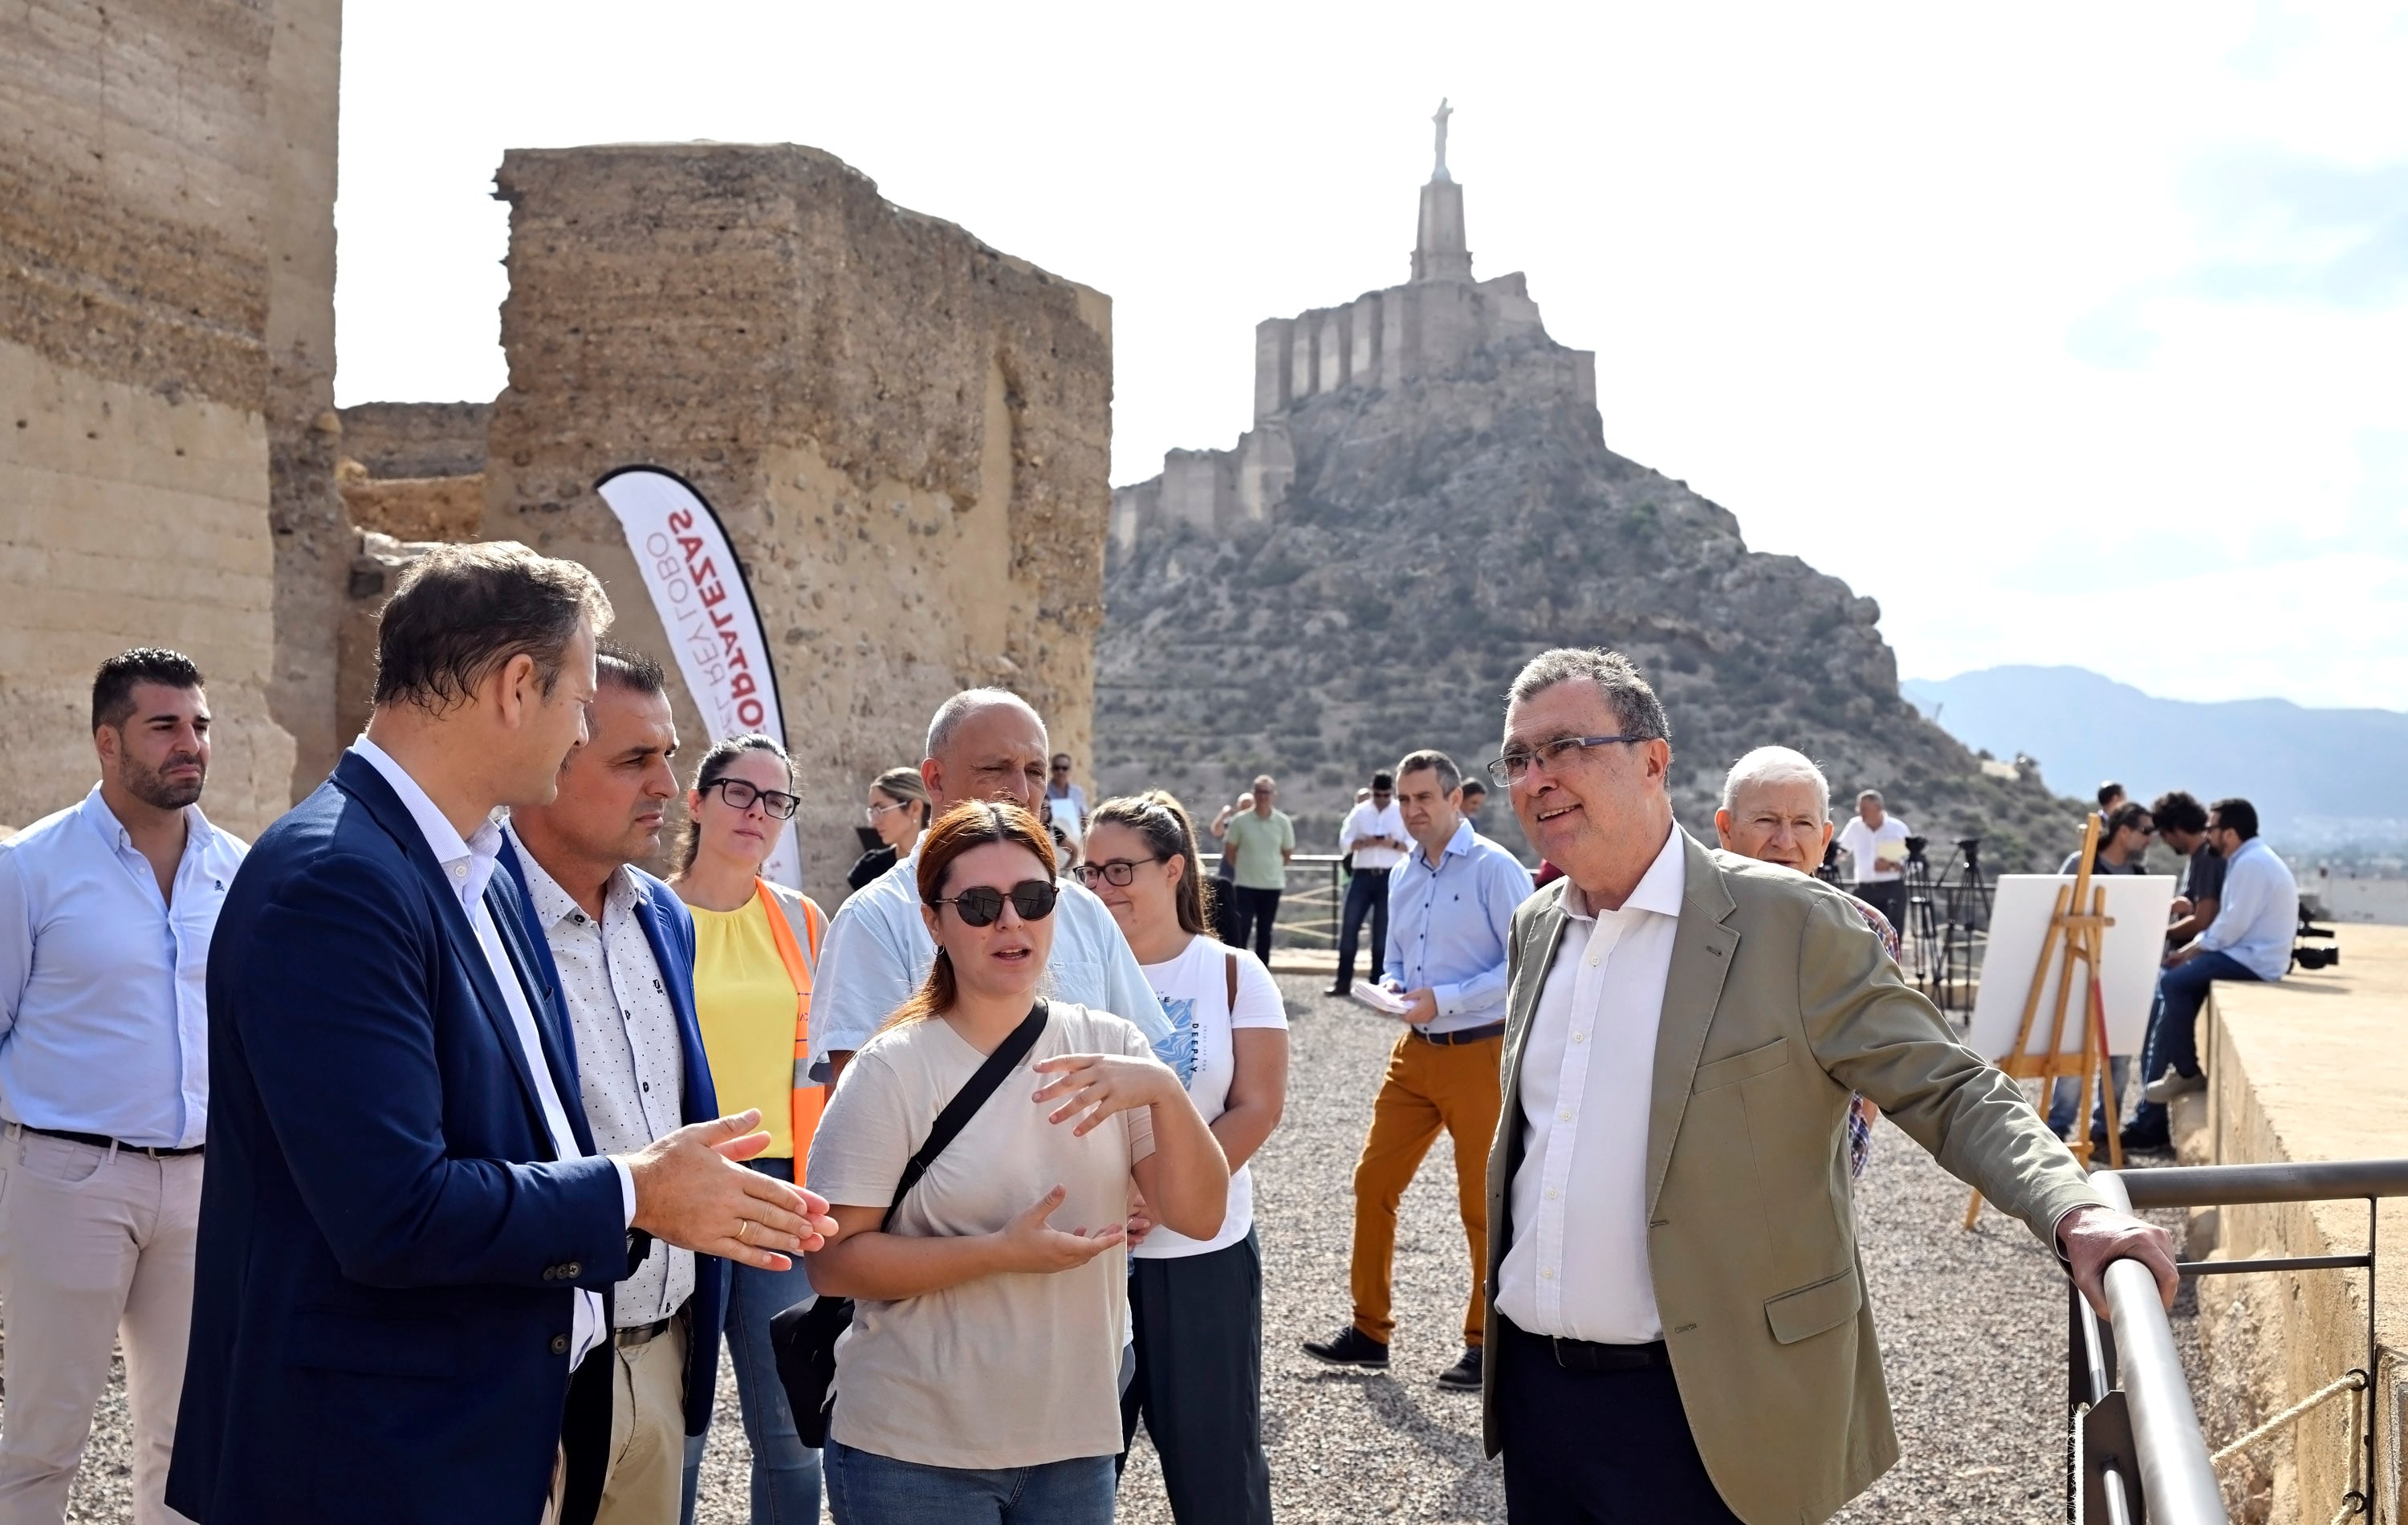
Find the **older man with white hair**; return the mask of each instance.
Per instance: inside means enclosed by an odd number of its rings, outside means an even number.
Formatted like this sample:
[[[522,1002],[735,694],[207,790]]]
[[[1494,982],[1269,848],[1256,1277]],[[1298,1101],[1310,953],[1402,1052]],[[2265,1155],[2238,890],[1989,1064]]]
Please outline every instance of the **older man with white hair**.
[[[1812,877],[1822,862],[1834,828],[1829,818],[1829,784],[1818,765],[1792,747],[1762,746],[1742,756],[1727,775],[1714,822],[1721,847],[1747,857],[1784,866]],[[1852,1097],[1847,1123],[1851,1176],[1861,1176],[1869,1157],[1870,1129],[1879,1110],[1859,1093]],[[1863,918],[1896,963],[1900,946],[1898,931],[1879,909],[1859,898],[1850,897]]]
[[[936,954],[923,916],[917,879],[919,842],[911,850],[883,875],[845,900],[828,925],[817,971],[811,1017],[812,1076],[834,1086],[850,1058],[923,982]],[[931,720],[920,771],[931,800],[931,818],[966,800],[1005,801],[1037,813],[1047,788],[1049,748],[1044,722],[1024,698],[1004,689],[985,688],[958,693],[939,706]],[[1061,881],[1049,969],[1051,996],[1127,1018],[1158,1045],[1168,1043],[1171,1029],[1154,992],[1108,909],[1072,876]]]

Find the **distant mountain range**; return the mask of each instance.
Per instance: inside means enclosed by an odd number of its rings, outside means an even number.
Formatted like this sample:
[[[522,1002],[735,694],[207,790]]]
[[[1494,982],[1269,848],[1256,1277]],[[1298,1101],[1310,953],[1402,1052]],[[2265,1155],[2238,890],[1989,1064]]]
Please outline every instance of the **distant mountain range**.
[[[2408,835],[2408,713],[2376,709],[2311,709],[2273,698],[2203,703],[2159,698],[2078,667],[2006,666],[1969,672],[1942,681],[1905,679],[1900,693],[1963,743],[2003,759],[2028,755],[2055,791],[2088,797],[2103,780],[2117,780],[2143,801],[2168,788],[2186,788],[2206,802],[2224,796],[2243,796],[2258,806],[2269,836],[2300,844],[2397,843]]]

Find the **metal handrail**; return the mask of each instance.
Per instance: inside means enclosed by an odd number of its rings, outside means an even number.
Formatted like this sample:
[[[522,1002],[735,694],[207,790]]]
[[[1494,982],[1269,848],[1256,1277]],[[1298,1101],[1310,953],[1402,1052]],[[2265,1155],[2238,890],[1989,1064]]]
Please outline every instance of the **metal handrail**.
[[[2071,1406],[2080,1435],[2101,1434],[2112,1443],[2091,1463],[2100,1475],[2104,1514],[2118,1523],[2144,1519],[2161,1525],[2223,1525],[2229,1518],[2155,1277],[2138,1261],[2117,1260],[2105,1269],[2109,1326],[2102,1329],[2072,1290]],[[2377,1337],[2374,1282],[2378,1200],[2408,1196],[2408,1158],[2188,1167],[2093,1173],[2090,1179],[2110,1204],[2119,1209],[2365,1200],[2370,1213],[2366,1253],[2178,1263],[2186,1276],[2316,1269],[2367,1270],[2367,1373],[2373,1372]],[[2362,1440],[2367,1478],[2373,1475],[2372,1412]],[[2354,1491],[2344,1503],[2344,1514],[2367,1510],[2366,1495]],[[2078,1466],[2071,1485],[2080,1497],[2089,1482]],[[2138,1505],[2128,1496],[2138,1482]]]

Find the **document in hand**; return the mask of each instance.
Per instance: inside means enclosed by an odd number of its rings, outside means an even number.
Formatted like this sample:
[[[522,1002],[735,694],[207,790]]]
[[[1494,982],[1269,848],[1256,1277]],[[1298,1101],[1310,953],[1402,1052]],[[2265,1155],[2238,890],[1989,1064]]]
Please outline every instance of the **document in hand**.
[[[1357,979],[1352,987],[1351,994],[1353,1000],[1388,1015],[1395,1016],[1402,1015],[1412,1009],[1412,1004],[1399,995],[1369,981]]]

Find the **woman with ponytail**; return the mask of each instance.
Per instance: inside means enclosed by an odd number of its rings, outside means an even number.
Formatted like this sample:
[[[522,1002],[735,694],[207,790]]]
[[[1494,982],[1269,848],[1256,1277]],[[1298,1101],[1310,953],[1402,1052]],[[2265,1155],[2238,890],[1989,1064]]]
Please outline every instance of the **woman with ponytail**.
[[[826,917],[808,897],[762,877],[762,869],[798,806],[790,759],[778,741],[758,733],[724,738],[705,754],[687,798],[688,818],[670,884],[694,914],[696,947],[695,984],[697,1016],[714,1086],[732,1109],[757,1108],[773,1142],[749,1167],[796,1183],[824,1101],[824,1086],[796,1085],[806,1065],[812,977]],[[802,1443],[776,1370],[768,1324],[775,1314],[813,1295],[800,1258],[782,1273],[732,1264],[726,1324],[751,1462],[751,1525],[780,1525],[820,1518],[820,1456]],[[687,1516],[691,1519],[693,1470],[690,1465]]]
[[[1132,1249],[1136,1371],[1123,1400],[1124,1444],[1142,1418],[1158,1452],[1174,1518],[1185,1525],[1269,1525],[1268,1468],[1260,1437],[1261,1272],[1247,1163],[1282,1118],[1288,1066],[1287,1026],[1281,992],[1255,955],[1213,938],[1192,820],[1176,798],[1158,791],[1107,801],[1091,815],[1083,878],[1117,920],[1173,1025],[1171,1061],[1231,1168],[1226,1213],[1216,1235],[1190,1237],[1167,1227],[1154,1229]]]
[[[1106,1525],[1113,1517],[1121,1360],[1128,1304],[1125,1220],[1137,1187],[1167,1228],[1209,1240],[1221,1225],[1229,1180],[1222,1151],[1179,1082],[1137,1027],[1120,1016],[1040,996],[1056,918],[1057,862],[1045,827],[1016,804],[955,804],[936,820],[914,865],[922,914],[938,951],[923,984],[848,1064],[810,1157],[811,1187],[828,1199],[838,1230],[809,1262],[821,1291],[855,1300],[852,1325],[835,1348],[834,1403],[825,1450],[830,1507],[838,1525],[932,1521],[1024,1525]],[[917,1159],[947,1108],[993,1057],[1010,1069],[932,1159]],[[926,1170],[897,1196],[910,1166]]]

